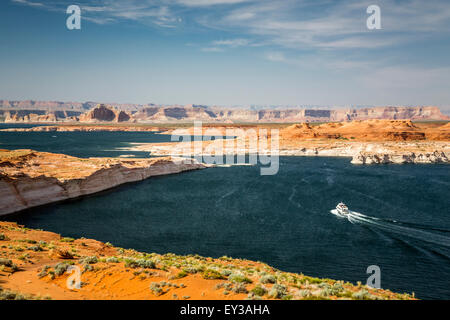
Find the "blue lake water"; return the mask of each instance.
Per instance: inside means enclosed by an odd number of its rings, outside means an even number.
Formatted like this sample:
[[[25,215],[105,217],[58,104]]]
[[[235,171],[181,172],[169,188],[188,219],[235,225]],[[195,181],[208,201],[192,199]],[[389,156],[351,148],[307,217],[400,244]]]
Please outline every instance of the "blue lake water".
[[[450,173],[448,165],[404,165],[354,166],[345,158],[281,157],[279,174],[272,176],[259,176],[259,166],[239,166],[214,168],[155,178],[123,186],[83,198],[31,209],[2,219],[18,222],[32,228],[39,228],[60,233],[65,236],[93,238],[119,246],[149,252],[186,254],[193,253],[215,257],[224,255],[263,261],[284,271],[301,272],[308,275],[365,283],[367,266],[374,265],[380,266],[382,287],[402,292],[415,292],[417,297],[427,299],[450,299],[448,284],[450,277]],[[125,154],[113,148],[126,146],[128,142],[152,142],[171,138],[150,133],[111,132],[97,133],[56,133],[57,138],[36,133],[2,133],[0,135],[0,148],[32,148],[44,151],[60,152],[78,156],[99,156]],[[329,211],[342,200],[356,213],[350,221],[333,215]]]

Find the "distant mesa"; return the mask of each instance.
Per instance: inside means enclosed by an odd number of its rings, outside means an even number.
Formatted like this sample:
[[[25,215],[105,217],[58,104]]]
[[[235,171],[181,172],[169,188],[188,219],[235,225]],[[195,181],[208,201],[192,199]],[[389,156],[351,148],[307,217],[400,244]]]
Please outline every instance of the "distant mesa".
[[[450,120],[449,116],[443,115],[437,106],[422,106],[414,107],[400,106],[336,109],[328,109],[324,110],[307,108],[269,108],[263,109],[209,106],[190,104],[186,105],[124,104],[107,104],[91,102],[83,102],[36,101],[30,100],[22,101],[0,100],[0,121],[15,123],[16,122],[32,123],[39,122],[47,123],[58,122],[105,122],[116,123],[120,122],[143,123],[190,122],[195,121],[229,123],[269,123],[276,122],[280,123],[319,122],[340,122],[356,120],[371,120],[375,119],[394,120]]]

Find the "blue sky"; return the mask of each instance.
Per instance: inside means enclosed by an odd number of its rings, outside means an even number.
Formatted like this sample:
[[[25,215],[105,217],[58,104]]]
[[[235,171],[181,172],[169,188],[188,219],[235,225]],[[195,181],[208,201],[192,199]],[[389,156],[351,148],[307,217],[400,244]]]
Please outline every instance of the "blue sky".
[[[269,105],[436,105],[447,107],[450,103],[450,1],[403,0],[366,1],[312,0],[106,0],[84,1],[3,0],[0,5],[0,98],[75,101],[95,101],[131,103],[246,105],[250,104]],[[66,27],[66,8],[72,4],[81,6],[82,29],[69,31]],[[366,8],[373,3],[381,8],[381,30],[368,30],[366,26]]]

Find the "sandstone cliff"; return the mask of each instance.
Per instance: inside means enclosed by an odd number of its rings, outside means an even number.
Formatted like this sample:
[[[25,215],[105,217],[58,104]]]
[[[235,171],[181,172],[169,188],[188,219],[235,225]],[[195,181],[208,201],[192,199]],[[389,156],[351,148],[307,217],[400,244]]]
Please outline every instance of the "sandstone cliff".
[[[0,119],[9,122],[50,122],[59,121],[74,122],[78,121],[85,122],[151,122],[155,123],[170,122],[190,122],[194,121],[215,122],[225,123],[230,122],[240,123],[245,122],[261,123],[274,122],[286,123],[299,122],[322,122],[378,119],[449,120],[437,107],[429,106],[408,107],[404,106],[389,106],[365,108],[330,109],[288,108],[270,108],[266,109],[211,107],[200,105],[169,105],[171,106],[149,104],[145,105],[129,104],[99,104],[92,102],[81,103],[77,102],[33,101],[18,101],[0,100]]]
[[[0,215],[8,214],[28,208],[58,201],[95,193],[125,183],[142,180],[152,176],[171,174],[189,170],[204,168],[207,166],[190,159],[182,161],[176,158],[131,159],[97,158],[82,159],[65,155],[25,150],[0,150],[0,192],[1,196],[0,209]]]
[[[99,104],[94,108],[86,113],[79,117],[80,122],[125,122],[130,120],[130,115],[123,111],[118,110],[110,106],[107,106],[103,104]]]

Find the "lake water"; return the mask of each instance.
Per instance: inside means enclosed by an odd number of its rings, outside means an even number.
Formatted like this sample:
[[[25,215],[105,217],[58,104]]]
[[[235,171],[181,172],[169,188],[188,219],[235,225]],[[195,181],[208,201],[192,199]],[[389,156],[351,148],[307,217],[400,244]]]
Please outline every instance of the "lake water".
[[[281,157],[279,174],[272,176],[259,176],[259,166],[239,166],[214,168],[155,178],[123,186],[83,198],[45,206],[2,218],[32,227],[56,232],[66,236],[92,238],[122,247],[148,252],[187,254],[194,253],[213,257],[228,256],[263,261],[279,269],[320,277],[366,282],[368,265],[380,266],[382,287],[401,292],[415,292],[417,297],[427,299],[450,298],[448,283],[450,276],[450,173],[448,165],[389,165],[355,166],[346,158]],[[145,133],[114,132],[90,133],[4,133],[0,134],[0,148],[32,148],[43,151],[59,152],[79,156],[107,156],[125,154],[113,148],[126,146],[130,142],[168,141],[171,137]],[[350,220],[335,216],[329,211],[343,200],[355,213]]]

